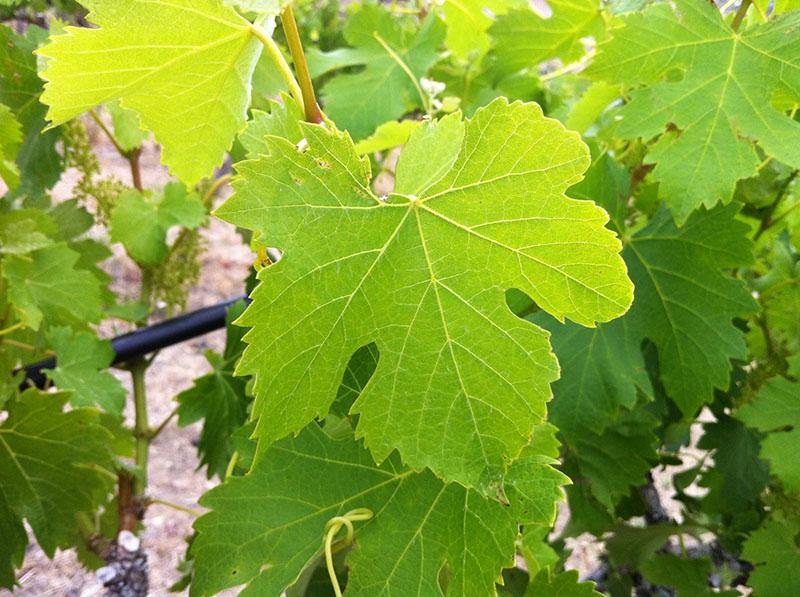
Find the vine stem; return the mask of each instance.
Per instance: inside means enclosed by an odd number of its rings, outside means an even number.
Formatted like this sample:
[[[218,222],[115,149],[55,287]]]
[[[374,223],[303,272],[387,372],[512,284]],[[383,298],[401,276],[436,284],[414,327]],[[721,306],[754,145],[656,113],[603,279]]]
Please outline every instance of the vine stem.
[[[429,96],[425,93],[416,77],[409,67],[402,59],[388,44],[380,35],[376,30],[372,35],[378,42],[387,54],[397,63],[414,85],[419,95],[427,115],[432,115],[432,109]]]
[[[146,397],[145,376],[147,364],[143,359],[139,359],[130,364],[130,371],[132,376],[135,413],[135,421],[134,434],[136,443],[135,460],[136,464],[141,470],[141,474],[134,479],[133,491],[135,495],[144,495],[147,481],[147,471],[151,433],[149,426]]]
[[[127,154],[127,158],[130,164],[133,186],[141,193],[144,189],[142,182],[140,163],[141,148],[137,147]]]
[[[203,513],[197,510],[180,505],[166,500],[153,498],[149,498],[146,503],[150,505],[156,504],[168,507],[178,511],[184,512],[189,514],[196,518],[201,516]]]
[[[251,32],[262,44],[287,85],[290,93],[301,109],[304,109],[304,96],[300,86],[294,76],[291,68],[284,57],[280,49],[274,41],[271,36],[267,35],[259,26],[251,25]]]
[[[202,201],[204,205],[208,206],[213,198],[220,189],[231,180],[232,177],[229,173],[218,178],[214,182],[208,190],[203,196]]]
[[[319,124],[325,122],[317,102],[312,80],[291,3],[281,11],[281,20],[299,82],[306,121]]]
[[[781,202],[786,195],[790,187],[800,172],[800,170],[794,170],[791,174],[781,186],[773,201],[767,209],[767,213],[763,217],[753,238],[753,242],[757,242],[764,233],[775,224],[784,218],[795,206],[793,206],[779,216],[774,217],[774,213]]]
[[[175,407],[170,413],[158,426],[149,431],[149,439],[151,443],[160,434],[166,427],[169,423],[178,413],[179,407]]]
[[[22,322],[18,322],[8,327],[0,330],[0,336],[6,335],[14,332],[25,327],[25,324]]]
[[[734,31],[738,31],[739,27],[740,27],[749,8],[752,3],[752,0],[742,0],[742,1],[735,15],[730,28]]]
[[[106,125],[94,109],[89,110],[89,115],[95,123],[104,133],[114,146],[118,153],[124,157],[128,158],[130,153],[123,148],[113,133]]]

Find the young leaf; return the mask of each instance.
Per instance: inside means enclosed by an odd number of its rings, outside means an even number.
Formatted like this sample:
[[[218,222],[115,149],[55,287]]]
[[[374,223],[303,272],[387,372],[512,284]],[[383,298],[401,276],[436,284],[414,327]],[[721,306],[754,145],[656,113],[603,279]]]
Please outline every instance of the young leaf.
[[[428,69],[438,58],[438,48],[444,39],[445,29],[440,19],[432,15],[426,18],[417,31],[402,26],[384,7],[366,4],[351,17],[344,32],[345,39],[354,49],[340,66],[364,65],[362,72],[342,74],[333,79],[322,88],[322,97],[326,113],[341,129],[345,129],[357,140],[367,137],[382,123],[398,119],[408,111],[408,107],[424,107],[415,81],[426,75]]]
[[[118,101],[114,101],[106,104],[106,108],[111,117],[114,131],[114,135],[123,150],[130,151],[141,145],[148,138],[148,133],[142,130],[137,113],[122,107]]]
[[[138,113],[145,128],[152,131],[163,148],[163,159],[173,173],[188,185],[196,183],[222,161],[224,154],[245,122],[250,93],[250,80],[261,51],[260,42],[254,37],[251,24],[219,0],[173,0],[166,2],[136,0],[120,3],[113,0],[86,0],[91,9],[88,18],[98,29],[65,27],[66,34],[55,36],[39,53],[49,59],[41,77],[48,81],[41,101],[50,106],[48,117],[55,126],[97,106],[118,99],[121,105]]]
[[[383,151],[404,145],[407,141],[413,131],[421,125],[421,121],[415,120],[404,120],[400,121],[391,121],[381,124],[372,135],[356,144],[355,148],[357,153],[361,155],[365,155]]]
[[[738,410],[736,417],[749,426],[768,434],[761,444],[761,456],[769,461],[771,470],[783,483],[788,492],[800,492],[800,468],[797,463],[800,456],[800,384],[781,377],[776,377],[763,386],[754,400]]]
[[[8,418],[0,427],[0,498],[17,517],[26,519],[31,526],[42,549],[52,558],[56,547],[66,545],[76,529],[76,514],[83,512],[91,512],[104,500],[114,481],[113,462],[106,446],[111,436],[98,422],[99,411],[89,409],[75,409],[69,412],[62,412],[69,396],[65,393],[49,394],[29,389],[10,405]]]
[[[371,193],[369,163],[357,155],[349,137],[320,126],[303,124],[307,151],[283,139],[268,136],[269,155],[240,165],[235,195],[216,212],[223,219],[258,232],[265,241],[286,251],[284,259],[259,274],[262,281],[240,322],[253,327],[238,372],[256,375],[254,412],[263,451],[272,441],[303,428],[311,419],[326,415],[351,355],[360,347],[375,341],[381,356],[374,378],[352,408],[360,415],[358,433],[380,461],[396,448],[412,468],[428,466],[445,478],[484,488],[501,478],[506,462],[518,456],[534,425],[542,422],[557,366],[543,330],[514,316],[505,305],[505,290],[519,287],[551,315],[591,326],[624,313],[632,299],[632,288],[619,254],[620,242],[604,226],[608,215],[592,203],[567,198],[563,191],[579,179],[589,163],[585,145],[554,120],[544,118],[538,105],[496,101],[462,125],[457,116],[416,129],[400,158],[397,191],[384,202]],[[416,178],[405,169],[404,163],[420,167]],[[316,304],[311,313],[302,305]]]
[[[578,570],[569,570],[557,574],[548,569],[543,569],[531,581],[525,593],[526,597],[590,597],[602,595],[595,590],[594,582],[580,582]]]
[[[119,198],[111,214],[110,227],[111,240],[123,244],[129,256],[142,265],[153,266],[162,262],[168,253],[167,232],[171,226],[180,225],[189,228],[197,228],[205,219],[205,209],[199,197],[193,193],[189,194],[181,183],[170,183],[165,187],[163,196],[156,201],[135,190],[125,191]]]
[[[514,72],[525,68],[534,67],[548,59],[559,58],[565,63],[575,62],[586,53],[581,38],[592,37],[599,41],[604,36],[605,28],[599,0],[550,0],[548,4],[552,11],[552,15],[546,19],[528,8],[513,10],[499,17],[488,32],[494,41],[493,54],[497,57],[500,67],[507,72]]]
[[[70,402],[74,407],[89,406],[99,406],[109,413],[121,415],[125,404],[126,391],[119,381],[109,371],[102,371],[113,362],[114,354],[110,342],[100,340],[89,332],[75,332],[69,327],[56,327],[49,330],[47,337],[50,345],[57,355],[57,368],[45,372],[60,390],[71,390]]]
[[[442,0],[441,9],[447,28],[445,44],[455,57],[463,60],[483,54],[490,47],[490,40],[487,31],[493,22],[492,15],[504,14],[511,6],[520,5],[519,0]]]
[[[101,284],[90,272],[76,267],[80,255],[63,243],[59,243],[38,250],[26,256],[10,256],[5,260],[2,274],[8,282],[8,297],[17,314],[17,318],[33,330],[38,330],[44,317],[50,325],[64,324],[82,328],[89,322],[98,322],[102,316]]]
[[[514,494],[509,495],[510,508],[456,484],[444,484],[429,472],[416,473],[403,469],[395,457],[376,467],[368,451],[348,437],[333,439],[313,423],[298,436],[275,444],[247,476],[232,478],[203,497],[200,504],[213,509],[194,523],[198,533],[191,550],[197,567],[191,595],[213,595],[223,589],[247,583],[244,595],[279,595],[319,553],[327,521],[354,508],[368,508],[376,515],[371,522],[356,524],[357,547],[349,556],[348,594],[368,596],[378,594],[425,595],[446,593],[439,587],[440,572],[445,566],[448,572],[447,595],[492,595],[499,571],[512,561],[519,522],[527,520]],[[551,458],[540,454],[541,462],[537,470],[526,469],[518,474],[529,482],[551,486],[537,498],[537,505],[552,521],[564,476],[550,468]]]
[[[800,101],[800,40],[796,33],[800,23],[800,12],[795,11],[771,19],[766,23],[736,33],[727,25],[714,4],[690,0],[676,0],[677,13],[668,2],[655,4],[642,14],[633,14],[625,18],[625,26],[615,31],[613,39],[602,45],[595,62],[588,72],[595,78],[640,88],[630,92],[631,102],[620,111],[622,119],[615,133],[623,137],[650,139],[660,134],[670,125],[679,130],[663,135],[647,155],[646,162],[657,164],[652,176],[661,183],[660,195],[667,200],[679,224],[683,224],[691,212],[703,205],[710,208],[719,202],[728,203],[731,199],[736,181],[756,174],[760,159],[756,152],[755,143],[768,155],[795,167],[800,167],[800,124],[775,107],[773,101],[775,94],[784,92],[795,102]],[[677,70],[682,74],[679,78],[672,76]]]

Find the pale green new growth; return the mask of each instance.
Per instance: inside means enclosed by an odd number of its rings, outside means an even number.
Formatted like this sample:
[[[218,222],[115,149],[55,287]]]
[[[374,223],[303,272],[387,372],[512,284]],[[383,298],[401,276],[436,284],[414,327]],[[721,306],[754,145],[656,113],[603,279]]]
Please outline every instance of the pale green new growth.
[[[100,406],[107,412],[121,416],[125,404],[126,392],[121,383],[109,371],[102,371],[111,365],[115,354],[110,342],[99,340],[93,333],[81,331],[76,332],[67,327],[56,327],[48,331],[48,342],[58,356],[56,369],[46,370],[47,375],[60,390],[67,390],[71,392],[70,401],[73,407]]]
[[[18,319],[33,330],[38,330],[44,317],[50,325],[64,324],[78,327],[85,326],[87,322],[98,322],[102,316],[101,285],[89,271],[76,267],[80,255],[63,243],[59,243],[35,251],[28,255],[19,256],[13,255],[4,260],[3,275],[8,283],[8,297]]]
[[[552,315],[590,326],[622,314],[632,302],[632,292],[615,235],[604,227],[608,215],[591,202],[568,199],[563,191],[578,180],[588,165],[588,152],[576,134],[567,133],[557,121],[545,118],[536,104],[507,103],[500,98],[463,124],[456,115],[415,130],[399,160],[397,193],[381,200],[371,192],[369,162],[357,155],[348,136],[316,125],[303,125],[307,148],[277,137],[267,137],[268,156],[240,164],[235,196],[218,211],[219,217],[257,232],[264,243],[285,250],[284,260],[262,272],[253,303],[240,322],[253,328],[238,372],[255,375],[257,432],[261,448],[327,414],[351,355],[361,346],[375,341],[381,357],[373,378],[352,409],[360,415],[357,432],[380,461],[396,448],[412,468],[430,467],[442,477],[485,489],[499,481],[506,466],[528,442],[532,427],[542,422],[558,368],[544,330],[514,316],[504,303],[507,288],[520,288]]]
[[[582,38],[592,37],[598,42],[604,35],[605,27],[598,0],[552,0],[548,3],[553,13],[547,19],[531,10],[513,10],[497,19],[489,32],[495,43],[493,51],[499,60],[501,68],[510,71],[515,71],[525,68],[535,68],[540,63],[553,58],[559,58],[565,63],[575,62],[585,54]]]
[[[144,127],[152,131],[163,148],[163,159],[175,175],[190,186],[208,174],[221,162],[235,135],[244,126],[249,100],[252,74],[261,51],[261,43],[253,36],[251,24],[218,0],[84,0],[91,10],[89,18],[99,29],[65,27],[66,34],[55,36],[39,53],[49,59],[41,77],[48,81],[41,100],[50,107],[48,118],[57,125],[101,104],[120,99],[123,106],[138,112]]]
[[[779,93],[800,103],[800,11],[775,17],[763,24],[738,33],[731,30],[713,4],[691,0],[676,0],[677,14],[668,3],[655,4],[644,13],[627,16],[625,26],[615,31],[613,40],[601,45],[596,61],[588,71],[593,77],[630,86],[647,85],[630,92],[630,103],[620,112],[623,118],[615,132],[622,137],[650,139],[677,126],[677,131],[664,134],[648,153],[647,162],[657,164],[652,176],[661,183],[660,194],[667,200],[679,224],[683,224],[691,212],[701,206],[712,207],[719,202],[729,203],[737,180],[755,175],[760,161],[754,142],[768,155],[795,167],[800,167],[800,124],[772,105]]]

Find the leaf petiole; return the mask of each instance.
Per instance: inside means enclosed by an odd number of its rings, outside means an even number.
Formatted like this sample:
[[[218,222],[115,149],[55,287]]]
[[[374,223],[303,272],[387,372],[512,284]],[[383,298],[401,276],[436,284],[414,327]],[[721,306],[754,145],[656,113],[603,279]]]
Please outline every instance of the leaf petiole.
[[[299,85],[292,72],[291,68],[284,57],[280,49],[271,36],[267,35],[261,28],[255,25],[251,25],[251,32],[262,44],[287,85],[290,93],[301,108],[303,108],[304,104],[303,94]]]

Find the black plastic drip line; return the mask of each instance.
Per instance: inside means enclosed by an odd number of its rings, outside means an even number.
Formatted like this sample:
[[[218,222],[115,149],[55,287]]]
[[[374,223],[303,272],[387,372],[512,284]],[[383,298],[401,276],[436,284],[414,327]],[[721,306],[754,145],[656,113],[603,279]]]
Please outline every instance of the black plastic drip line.
[[[250,301],[247,296],[242,295],[211,306],[207,307],[113,338],[111,343],[116,355],[112,364],[123,363],[224,327],[226,322],[227,310],[232,304],[241,300]],[[43,388],[48,380],[42,370],[55,368],[56,358],[52,357],[25,367],[26,378],[20,386],[23,390],[30,387]]]

